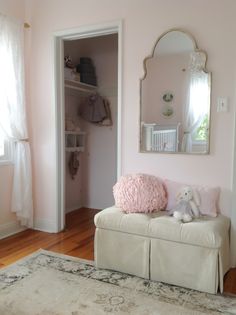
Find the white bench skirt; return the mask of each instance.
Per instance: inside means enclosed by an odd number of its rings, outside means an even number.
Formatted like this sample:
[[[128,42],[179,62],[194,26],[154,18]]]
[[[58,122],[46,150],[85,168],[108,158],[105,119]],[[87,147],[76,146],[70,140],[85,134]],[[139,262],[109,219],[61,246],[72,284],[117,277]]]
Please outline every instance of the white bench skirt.
[[[136,275],[143,278],[149,278],[149,264],[150,242],[148,238],[136,235],[128,234],[115,231],[108,230],[102,229],[97,228],[95,236],[95,261],[97,267],[119,271],[130,274]]]
[[[229,270],[229,228],[230,220],[220,214],[217,218],[202,218],[189,223],[184,224],[176,222],[174,218],[167,216],[165,212],[158,212],[154,214],[125,214],[118,208],[112,207],[99,212],[95,217],[96,232],[95,235],[95,263],[98,268],[102,268],[115,270],[145,278],[164,282],[210,293],[217,293],[218,287],[223,291],[223,280],[224,274]]]

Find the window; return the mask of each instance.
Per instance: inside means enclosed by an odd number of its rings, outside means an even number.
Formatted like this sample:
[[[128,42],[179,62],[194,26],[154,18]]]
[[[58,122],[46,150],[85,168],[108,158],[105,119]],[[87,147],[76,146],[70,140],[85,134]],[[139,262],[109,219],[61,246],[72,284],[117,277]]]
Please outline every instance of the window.
[[[205,115],[196,131],[193,136],[193,141],[200,142],[204,143],[207,142],[208,138],[208,133],[209,125],[208,127],[209,119],[208,115]]]
[[[4,134],[1,130],[1,127],[0,129],[0,165],[3,164],[7,163],[12,162],[12,146],[10,141],[6,139],[5,135]]]
[[[3,137],[0,136],[0,157],[1,159],[4,155],[5,154],[4,141]]]

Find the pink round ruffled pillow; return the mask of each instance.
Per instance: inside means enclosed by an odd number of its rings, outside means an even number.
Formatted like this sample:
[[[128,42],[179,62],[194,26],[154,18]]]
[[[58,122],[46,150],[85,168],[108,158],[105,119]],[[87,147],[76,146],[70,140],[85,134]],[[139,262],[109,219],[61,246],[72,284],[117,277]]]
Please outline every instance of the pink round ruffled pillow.
[[[134,174],[130,175],[122,176],[114,186],[113,191],[116,206],[121,208],[124,212],[129,213],[147,213],[159,210],[163,210],[166,206],[167,200],[165,189],[163,184],[157,177],[145,174]]]

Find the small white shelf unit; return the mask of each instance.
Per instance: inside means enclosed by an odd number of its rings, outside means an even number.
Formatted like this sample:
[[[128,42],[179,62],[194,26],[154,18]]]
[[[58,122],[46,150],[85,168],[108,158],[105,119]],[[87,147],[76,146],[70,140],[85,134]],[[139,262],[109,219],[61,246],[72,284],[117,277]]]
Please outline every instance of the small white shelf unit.
[[[79,81],[73,80],[71,80],[65,79],[65,87],[70,89],[80,91],[80,92],[91,93],[95,92],[97,90],[97,86],[90,85]]]
[[[85,137],[86,133],[82,131],[65,131],[65,148],[66,152],[73,152],[77,151],[80,152],[84,152],[85,144]]]

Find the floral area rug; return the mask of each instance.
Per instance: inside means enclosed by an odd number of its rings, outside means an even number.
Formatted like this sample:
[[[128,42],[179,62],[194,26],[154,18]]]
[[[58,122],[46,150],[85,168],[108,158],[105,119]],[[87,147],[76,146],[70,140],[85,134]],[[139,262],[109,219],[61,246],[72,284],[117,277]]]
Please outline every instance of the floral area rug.
[[[118,272],[96,269],[91,262],[47,251],[41,250],[10,266],[0,270],[0,315],[84,315],[117,314],[151,315],[170,315],[236,314],[236,298],[203,293],[179,287],[143,279]]]

